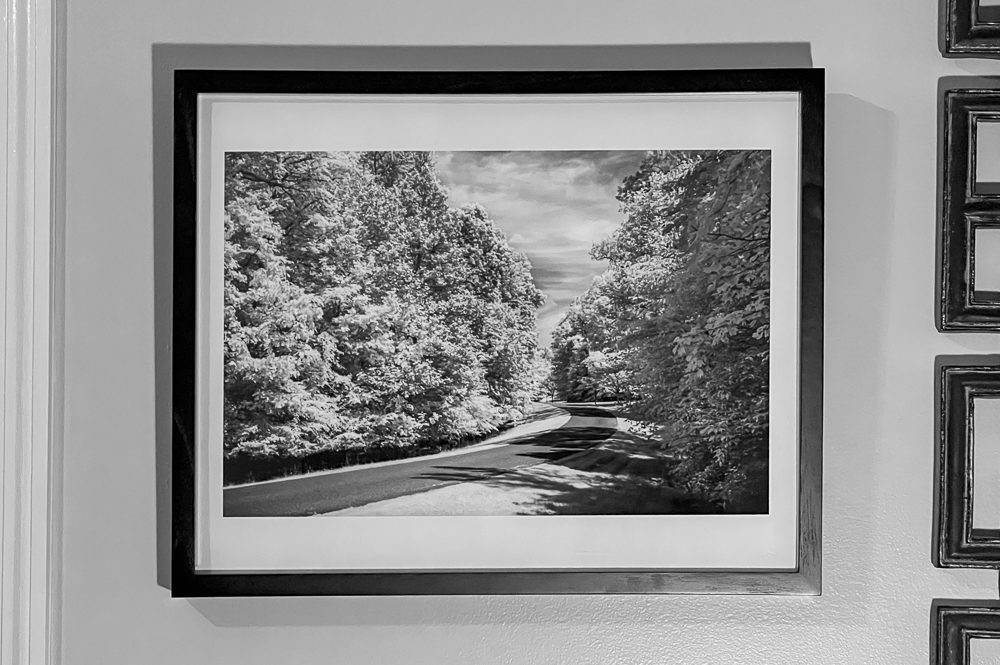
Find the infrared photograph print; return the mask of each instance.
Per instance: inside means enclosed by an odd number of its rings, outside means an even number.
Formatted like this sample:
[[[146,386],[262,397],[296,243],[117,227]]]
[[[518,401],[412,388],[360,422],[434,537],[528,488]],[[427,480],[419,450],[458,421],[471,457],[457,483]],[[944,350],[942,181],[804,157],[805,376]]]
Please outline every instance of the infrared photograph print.
[[[227,152],[225,166],[223,417],[223,514],[227,517],[302,516],[768,514],[771,153],[767,150],[644,151]]]

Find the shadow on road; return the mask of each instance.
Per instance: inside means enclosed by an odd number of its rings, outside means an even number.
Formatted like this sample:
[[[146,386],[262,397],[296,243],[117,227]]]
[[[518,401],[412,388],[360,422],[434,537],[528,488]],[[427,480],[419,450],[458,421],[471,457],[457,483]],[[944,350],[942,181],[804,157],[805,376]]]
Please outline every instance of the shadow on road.
[[[609,439],[617,431],[613,428],[601,427],[565,427],[539,434],[533,434],[507,441],[507,445],[524,447],[517,452],[517,456],[525,459],[525,466],[541,462],[557,463],[571,456],[575,453],[590,449],[595,443]],[[421,478],[452,482],[482,481],[489,477],[504,473],[512,469],[487,466],[462,466],[450,463],[434,467],[435,471],[421,474]]]
[[[520,514],[701,514],[719,511],[716,507],[694,499],[667,484],[667,470],[673,462],[658,449],[656,443],[610,426],[573,426],[577,418],[608,418],[610,412],[601,408],[572,407],[573,418],[562,428],[509,441],[509,445],[524,446],[517,454],[526,460],[517,468],[450,464],[437,466],[420,477],[446,483],[471,482],[502,489],[528,489],[535,498],[523,505]]]
[[[533,452],[527,449],[531,446],[554,448],[560,451],[557,456],[563,456],[575,450],[585,450],[600,442],[609,438],[615,434],[615,428],[599,427],[573,426],[571,419],[566,425],[557,429],[541,433],[535,433],[506,440],[505,444],[526,447],[518,454],[529,457],[533,456]]]
[[[535,422],[561,415],[568,411],[550,403],[533,403],[530,411],[524,416],[513,422],[517,425]]]

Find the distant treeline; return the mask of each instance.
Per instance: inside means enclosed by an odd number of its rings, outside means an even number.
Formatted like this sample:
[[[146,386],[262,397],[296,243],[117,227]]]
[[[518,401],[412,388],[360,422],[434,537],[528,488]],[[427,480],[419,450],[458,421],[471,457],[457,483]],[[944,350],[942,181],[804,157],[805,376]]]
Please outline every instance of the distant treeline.
[[[617,194],[625,219],[614,235],[593,247],[592,258],[609,261],[609,268],[578,298],[555,331],[552,346],[552,383],[557,397],[571,401],[618,400],[630,417],[647,424],[680,459],[673,471],[675,483],[720,503],[743,506],[749,510],[766,510],[768,442],[770,155],[768,151],[650,152],[636,173],[624,179]]]
[[[533,284],[527,259],[512,249],[482,207],[450,208],[430,154],[419,152],[305,153],[227,153],[225,181],[225,390],[224,447],[227,460],[302,458],[324,452],[416,447],[432,442],[447,446],[494,431],[504,422],[520,416],[547,377],[548,367],[536,345],[535,314],[544,297]]]

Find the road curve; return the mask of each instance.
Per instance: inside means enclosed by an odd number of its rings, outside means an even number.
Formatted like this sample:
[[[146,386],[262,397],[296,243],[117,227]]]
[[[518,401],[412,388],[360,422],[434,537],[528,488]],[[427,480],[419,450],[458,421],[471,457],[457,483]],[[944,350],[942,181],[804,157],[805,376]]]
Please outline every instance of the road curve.
[[[500,445],[449,457],[414,458],[391,464],[357,467],[275,481],[226,488],[223,493],[224,517],[296,516],[325,513],[425,491],[460,482],[474,482],[517,468],[558,460],[586,449],[612,436],[617,428],[617,419],[611,411],[597,406],[575,404],[558,404],[571,415],[561,426],[506,440]]]

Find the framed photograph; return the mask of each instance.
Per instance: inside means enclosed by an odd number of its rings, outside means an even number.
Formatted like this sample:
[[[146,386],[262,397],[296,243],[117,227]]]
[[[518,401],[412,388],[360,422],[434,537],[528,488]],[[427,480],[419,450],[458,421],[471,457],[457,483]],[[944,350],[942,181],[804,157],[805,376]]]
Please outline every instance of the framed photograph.
[[[1000,330],[1000,89],[955,88],[944,90],[941,105],[941,143],[942,155],[940,160],[942,191],[938,244],[938,270],[937,327],[942,332],[987,332]]]
[[[1000,446],[991,445],[1000,426],[1000,358],[993,356],[942,356],[937,359],[938,437],[936,506],[934,522],[936,541],[933,561],[937,567],[1000,568],[1000,494],[996,489],[1000,484]]]
[[[499,72],[175,71],[173,349],[173,518],[172,589],[174,596],[561,593],[820,593],[822,452],[823,172],[823,71],[811,70]]]
[[[1000,602],[989,600],[934,600],[931,611],[931,665],[974,665],[978,663],[996,662],[996,658],[1000,651]]]
[[[940,0],[941,11],[939,48],[944,57],[969,57],[990,58],[1000,56],[1000,3],[995,0]]]

